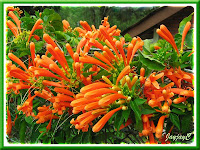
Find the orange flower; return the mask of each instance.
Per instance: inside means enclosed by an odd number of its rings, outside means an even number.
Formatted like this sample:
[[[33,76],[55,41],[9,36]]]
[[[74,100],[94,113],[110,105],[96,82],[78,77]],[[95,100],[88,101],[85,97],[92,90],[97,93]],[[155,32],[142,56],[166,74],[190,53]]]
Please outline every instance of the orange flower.
[[[105,115],[93,126],[92,131],[94,132],[98,132],[103,128],[106,123],[112,116],[113,115],[115,115],[113,114],[122,109],[122,105],[121,107],[117,108],[113,110],[112,110]]]
[[[126,66],[120,73],[116,81],[116,85],[118,85],[119,81],[127,74],[130,72],[130,66]]]
[[[157,75],[155,75],[155,72],[151,74],[145,83],[145,86],[150,86],[152,84],[156,89],[160,89],[160,87],[157,81],[155,81],[164,76],[164,73],[163,72]]]
[[[93,64],[98,65],[107,70],[108,70],[109,67],[105,64],[98,60],[90,56],[83,56],[85,57],[80,57],[79,60],[79,62]]]
[[[99,98],[95,97],[97,98],[92,98],[88,99],[84,98],[79,98],[72,101],[71,104],[72,107],[76,107],[80,105],[83,105],[94,102],[99,101]]]
[[[109,95],[101,99],[100,99],[98,104],[103,107],[103,106],[107,106],[115,101],[119,99],[126,99],[128,98],[121,94],[112,94],[110,95]]]
[[[69,91],[69,90],[64,88],[60,88],[56,87],[55,89],[54,87],[54,91],[58,93],[62,93],[67,95],[75,97],[73,96],[75,96],[73,92]]]
[[[11,116],[8,106],[7,108],[7,120],[6,129],[6,133],[9,137],[10,136],[12,129],[12,123]]]
[[[28,70],[24,63],[17,57],[13,54],[11,53],[9,53],[8,56],[11,60],[15,62],[19,65],[25,70],[28,71]]]
[[[80,92],[82,93],[86,93],[90,91],[102,88],[113,87],[111,85],[103,83],[104,82],[95,82],[97,83],[93,83],[89,85],[85,86],[82,88],[81,88]]]
[[[165,25],[161,25],[159,30],[158,28],[156,31],[158,35],[159,35],[171,44],[173,48],[177,51],[177,54],[179,54],[179,52],[174,40],[173,36],[172,35]]]
[[[111,89],[105,88],[101,88],[99,89],[93,90],[88,92],[83,96],[88,99],[89,99],[101,96],[102,95],[110,93],[116,93],[118,92]]]
[[[156,128],[156,132],[155,136],[158,138],[161,138],[162,136],[163,129],[164,121],[167,116],[166,114],[165,116],[161,116],[159,120]]]
[[[171,88],[171,92],[174,92],[172,93],[178,94],[183,96],[194,97],[194,91],[181,89],[179,88]]]

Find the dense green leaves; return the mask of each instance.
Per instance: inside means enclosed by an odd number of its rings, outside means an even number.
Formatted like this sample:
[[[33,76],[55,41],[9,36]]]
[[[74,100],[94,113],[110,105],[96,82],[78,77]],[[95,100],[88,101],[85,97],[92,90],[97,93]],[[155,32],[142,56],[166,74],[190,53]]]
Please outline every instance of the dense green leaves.
[[[25,143],[25,139],[26,129],[26,122],[27,121],[23,120],[20,125],[20,129],[19,133],[20,139],[20,143]]]
[[[180,115],[184,115],[185,114],[182,110],[175,108],[174,108],[170,111],[173,113]]]
[[[144,99],[138,98],[134,100],[135,102],[138,106],[146,102],[147,100],[148,99]]]
[[[115,127],[118,131],[120,127],[123,123],[124,121],[124,118],[122,116],[122,111],[119,111],[116,116],[116,118],[114,124]]]
[[[25,117],[25,121],[29,124],[32,124],[33,122],[33,117],[31,116],[27,116],[29,117]]]
[[[183,133],[187,133],[190,129],[191,131],[191,125],[193,120],[192,115],[193,114],[187,114],[181,118],[181,130]]]
[[[176,104],[172,103],[172,106],[178,108],[187,108],[187,106],[182,103]]]
[[[139,54],[139,58],[142,63],[150,69],[152,70],[156,70],[159,71],[164,69],[165,67],[165,65],[157,60],[150,57],[146,55],[139,51],[138,50]]]
[[[130,115],[131,109],[127,109],[127,110],[122,111],[122,117],[124,118],[124,122],[126,122],[128,119]]]

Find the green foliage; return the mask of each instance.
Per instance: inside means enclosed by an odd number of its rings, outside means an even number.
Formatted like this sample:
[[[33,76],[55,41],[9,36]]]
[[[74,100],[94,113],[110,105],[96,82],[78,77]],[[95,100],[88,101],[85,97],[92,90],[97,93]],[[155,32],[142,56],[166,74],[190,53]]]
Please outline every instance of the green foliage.
[[[25,143],[25,139],[26,129],[26,121],[24,120],[23,119],[20,125],[19,138],[20,136],[20,143]]]
[[[150,57],[147,55],[146,55],[143,53],[139,51],[138,50],[139,54],[139,58],[142,63],[150,69],[152,70],[156,70],[159,71],[164,69],[165,67],[165,65],[161,62],[155,59]]]
[[[128,33],[124,35],[125,41],[130,42],[132,41],[132,38]]]
[[[186,47],[189,49],[192,49],[193,48],[194,36],[193,37],[194,33],[194,29],[190,29],[187,34],[185,40]]]
[[[130,115],[131,109],[127,109],[126,111],[125,109],[122,113],[122,117],[124,118],[124,122],[126,122],[128,119]]]
[[[117,25],[117,27],[123,31],[137,22],[143,18],[151,12],[157,9],[159,7],[144,7],[141,9],[142,8],[130,7],[121,7],[123,8],[117,7],[102,6],[84,7],[74,7],[67,6],[63,7],[60,7],[62,8],[58,11],[62,18],[63,19],[65,19],[69,21],[71,27],[73,28],[78,26],[80,20],[84,20],[88,22],[89,25],[95,25],[95,27],[98,27],[101,22],[101,20],[105,17],[109,16],[109,21],[111,24],[111,26],[116,25]]]
[[[142,121],[141,116],[141,114],[142,116],[141,111],[138,106],[136,102],[135,101],[131,101],[130,104],[132,110],[134,111],[136,123],[135,128],[141,132],[142,128]]]
[[[180,122],[179,118],[176,114],[172,113],[170,113],[170,116],[169,114],[171,122],[180,130]]]
[[[180,121],[181,119],[181,130],[183,133],[187,133],[191,128],[191,124],[193,120],[192,115],[193,114],[188,114],[184,115],[183,117],[181,117]]]

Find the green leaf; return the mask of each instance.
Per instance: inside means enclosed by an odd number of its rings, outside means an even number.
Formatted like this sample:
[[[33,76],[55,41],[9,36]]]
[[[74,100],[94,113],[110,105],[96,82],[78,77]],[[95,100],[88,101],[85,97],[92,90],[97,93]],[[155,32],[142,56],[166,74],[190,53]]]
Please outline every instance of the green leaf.
[[[42,138],[45,133],[46,132],[44,132],[40,133],[40,134],[36,140],[35,143],[36,143]]]
[[[46,23],[48,22],[48,18],[50,15],[55,13],[56,12],[52,9],[50,9],[46,8],[42,13],[41,17],[45,24]]]
[[[132,37],[127,33],[124,35],[125,41],[131,42],[132,41]]]
[[[69,56],[65,56],[65,57],[67,61],[68,65],[72,67],[73,60],[70,55]]]
[[[139,58],[142,63],[146,66],[148,66],[146,67],[152,70],[155,70],[160,71],[164,69],[165,67],[165,65],[159,61],[148,56],[139,51],[138,50],[139,54]]]
[[[71,39],[71,37],[63,32],[61,31],[55,31],[56,38],[59,42],[59,40],[63,40],[70,41]]]
[[[181,34],[175,34],[174,39],[176,44],[178,48],[181,46],[182,36]]]
[[[41,132],[46,132],[46,127],[40,127],[38,130]]]
[[[183,133],[187,133],[191,128],[191,126],[190,126],[193,120],[192,118],[192,114],[190,114],[183,116],[181,119],[181,130]]]
[[[114,125],[117,130],[118,131],[120,127],[123,123],[124,119],[122,116],[122,111],[118,111],[120,112],[117,112],[117,114],[115,118]]]
[[[40,101],[35,101],[37,102],[33,103],[33,108],[37,107],[40,103]]]
[[[21,122],[23,115],[18,115],[18,116],[15,122],[15,127],[18,131],[20,128]],[[21,100],[20,99],[20,101],[21,101]]]
[[[24,56],[29,54],[26,52],[21,52],[19,56],[19,58],[23,57]]]
[[[50,32],[54,33],[55,31],[54,27],[53,26],[48,24],[45,29],[46,32]]]
[[[26,17],[30,17],[29,13],[27,13],[24,9],[24,16]]]
[[[33,117],[31,116],[27,116],[29,117],[25,117],[25,121],[29,124],[32,124],[33,122]]]
[[[25,138],[26,126],[26,122],[27,121],[23,120],[20,125],[19,138],[20,136],[20,143],[25,143]]]
[[[91,68],[92,66],[92,64],[84,64],[83,72],[84,70],[84,72],[90,69],[88,68]]]
[[[155,108],[153,108],[147,104],[144,104],[140,106],[141,108],[141,114],[147,114],[156,113]]]
[[[82,139],[82,143],[86,144],[90,144],[91,142],[91,138],[92,138],[91,134],[91,130],[89,128],[88,132],[84,132],[83,135],[84,138]]]
[[[166,61],[172,54],[173,56],[173,53],[168,53],[164,56],[165,58]]]
[[[191,63],[187,64],[182,64],[180,65],[181,69],[188,67],[192,66],[191,65]]]
[[[175,108],[174,108],[170,111],[172,112],[179,115],[183,115],[186,114],[179,109]]]
[[[138,106],[146,102],[148,100],[146,99],[142,99],[138,98],[134,100]]]
[[[193,34],[194,30],[192,29],[190,29],[187,34],[185,38],[185,43],[187,47],[188,48],[192,49],[193,47],[193,40],[194,42],[193,38]]]
[[[37,131],[39,130],[35,131],[36,129],[35,127],[32,131],[31,138],[31,143],[36,143],[36,141],[40,134],[41,133]]]
[[[182,63],[186,62],[190,60],[190,57],[187,56],[193,51],[188,51],[186,52],[182,55],[181,60]]]
[[[54,27],[55,31],[63,31],[63,25],[61,21],[59,20],[53,20],[51,23],[52,26]]]
[[[137,131],[138,130],[141,131],[143,127],[142,125],[141,112],[135,101],[131,101],[130,104],[132,110],[134,111],[136,123],[135,127]]]
[[[147,39],[142,41],[144,41],[144,46],[143,47],[145,54],[149,55],[150,53],[151,55],[150,50],[150,46],[152,42],[152,40]]]
[[[143,53],[147,55],[150,55],[152,53],[144,47],[143,48]]]
[[[35,15],[39,18],[40,18],[39,13],[39,11],[35,11]]]
[[[102,78],[103,74],[104,76],[108,76],[110,73],[109,72],[105,70],[101,70],[96,76],[95,75],[93,79],[95,80],[99,80],[98,79]]]
[[[128,110],[124,110],[122,113],[122,117],[124,118],[125,122],[128,120],[131,110],[132,109],[126,109]]]
[[[176,104],[172,103],[171,106],[178,108],[187,108],[187,106],[181,103],[180,104]]]
[[[185,26],[188,21],[191,21],[192,17],[194,13],[192,13],[187,17],[186,17],[180,22],[178,32],[179,30],[179,32],[181,35]]]
[[[91,72],[86,72],[82,73],[84,77],[87,77],[92,74],[96,72],[93,71],[89,71]]]
[[[156,113],[156,112],[153,108],[151,109],[142,109],[141,114],[145,114],[143,115],[149,114]]]
[[[59,132],[58,136],[55,137],[56,142],[60,144],[61,143],[65,143],[64,136],[64,132],[60,131],[62,132]]]
[[[35,42],[35,51],[36,53],[40,51],[44,45],[45,42],[43,41],[37,41],[39,42]]]
[[[77,135],[72,139],[71,143],[76,144],[81,143],[82,138],[83,134],[84,133],[81,133]]]
[[[136,102],[135,101],[131,101],[130,104],[131,108],[134,112],[136,117],[141,119],[141,112]]]
[[[172,113],[170,113],[169,116],[170,119],[173,124],[180,130],[180,123],[179,118],[176,114]]]
[[[48,21],[53,21],[58,20],[56,21],[61,21],[61,17],[58,13],[54,13],[52,14],[48,17]]]

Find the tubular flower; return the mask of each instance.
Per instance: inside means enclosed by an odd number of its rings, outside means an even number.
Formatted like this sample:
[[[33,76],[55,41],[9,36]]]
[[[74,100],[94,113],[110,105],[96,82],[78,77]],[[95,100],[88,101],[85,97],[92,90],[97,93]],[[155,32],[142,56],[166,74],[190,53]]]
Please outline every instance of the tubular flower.
[[[164,121],[167,116],[166,114],[165,116],[161,116],[156,127],[156,134],[155,135],[157,138],[161,138],[162,136],[163,129]]]
[[[111,118],[113,114],[122,109],[122,107],[120,107],[115,109],[114,109],[109,112],[105,115],[93,126],[92,131],[95,132],[99,132],[110,118]]]
[[[33,101],[32,103],[33,99],[38,95],[35,95],[29,98],[24,102],[22,106],[18,105],[17,108],[19,110],[23,112],[23,114],[26,114],[26,116],[34,116],[34,113],[32,112],[33,108]]]
[[[41,107],[38,107],[39,112],[35,117],[35,119],[39,119],[35,122],[38,124],[43,123],[49,120],[54,119],[59,119],[59,117],[52,114],[54,113],[52,111],[49,107],[51,106],[45,106],[45,105]],[[47,129],[49,128],[51,127],[47,127]]]
[[[160,27],[161,28],[156,30],[157,34],[163,38],[171,44],[172,46],[176,51],[179,56],[179,51],[172,35],[165,25],[161,25]],[[180,51],[182,54],[183,50],[183,47],[185,38],[191,26],[191,23],[189,22],[187,22],[184,28],[182,36],[181,47]]]
[[[10,136],[12,129],[12,123],[11,116],[8,106],[7,108],[7,120],[6,129],[6,133],[9,137]]]

